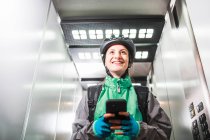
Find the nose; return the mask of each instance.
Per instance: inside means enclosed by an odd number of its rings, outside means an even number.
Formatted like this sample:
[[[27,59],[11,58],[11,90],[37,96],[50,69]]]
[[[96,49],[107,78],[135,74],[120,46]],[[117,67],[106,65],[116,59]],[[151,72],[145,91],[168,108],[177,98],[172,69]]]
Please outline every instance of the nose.
[[[120,52],[116,52],[114,56],[116,58],[120,58],[121,56]]]

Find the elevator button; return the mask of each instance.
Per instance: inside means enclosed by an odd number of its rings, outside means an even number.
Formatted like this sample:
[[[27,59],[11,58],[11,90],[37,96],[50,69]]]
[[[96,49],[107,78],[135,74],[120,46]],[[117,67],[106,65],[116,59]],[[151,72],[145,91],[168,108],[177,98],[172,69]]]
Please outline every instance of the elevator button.
[[[193,136],[194,140],[201,140],[200,135],[195,135],[197,136]]]
[[[198,113],[204,109],[203,102],[201,102],[197,105],[196,109],[197,108]]]
[[[199,127],[198,126],[197,119],[196,121],[195,119],[192,123],[193,128]]]
[[[203,134],[204,140],[209,140],[210,138],[210,134],[208,130],[204,131]]]
[[[199,116],[199,120],[201,124],[205,122],[206,120],[206,116],[204,112],[203,114]]]
[[[201,124],[201,128],[203,132],[204,131],[208,129],[208,125],[206,121],[205,122]]]
[[[199,131],[198,127],[195,128],[194,129],[193,127],[192,132],[194,136],[199,135]]]
[[[191,112],[190,110],[190,115],[192,119],[195,115],[195,111],[194,108]]]
[[[189,106],[189,111],[192,112],[190,111],[194,110],[194,106],[193,101]]]

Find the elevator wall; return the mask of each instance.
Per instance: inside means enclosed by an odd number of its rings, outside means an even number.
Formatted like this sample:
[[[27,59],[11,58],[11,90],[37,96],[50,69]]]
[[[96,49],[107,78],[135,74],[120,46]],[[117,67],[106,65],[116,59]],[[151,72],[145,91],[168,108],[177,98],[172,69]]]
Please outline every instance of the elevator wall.
[[[0,35],[0,86],[0,140],[53,140],[57,139],[62,140],[67,140],[71,135],[71,124],[74,118],[74,114],[78,101],[81,97],[82,91],[81,87],[75,67],[67,51],[67,49],[59,23],[59,19],[52,2],[49,0],[17,0],[15,1],[10,0],[1,2],[0,11],[1,18]]]
[[[203,54],[199,52],[200,45],[196,43],[197,41],[194,36],[195,32],[193,31],[193,27],[191,23],[190,16],[188,12],[188,8],[184,0],[177,0],[174,7],[176,7],[178,19],[178,27],[175,23],[175,19],[173,13],[173,6],[169,10],[166,16],[166,22],[159,45],[156,54],[155,60],[153,64],[154,70],[153,75],[154,91],[163,107],[168,104],[173,130],[171,139],[181,140],[188,139],[197,139],[193,135],[194,125],[193,127],[193,122],[197,122],[199,133],[200,138],[203,139],[204,137],[204,131],[208,131],[208,128],[204,130],[201,129],[200,116],[205,113],[207,122],[209,125],[209,96],[208,89],[206,85],[204,73],[200,57],[203,57]],[[204,108],[199,111],[199,104],[202,103]]]

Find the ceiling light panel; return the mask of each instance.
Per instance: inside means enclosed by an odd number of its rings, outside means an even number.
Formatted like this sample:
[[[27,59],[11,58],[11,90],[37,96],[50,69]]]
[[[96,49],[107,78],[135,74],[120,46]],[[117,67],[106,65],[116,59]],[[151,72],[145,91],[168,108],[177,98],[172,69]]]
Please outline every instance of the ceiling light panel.
[[[127,18],[119,19],[121,18],[111,19],[82,19],[62,20],[61,25],[65,37],[66,43],[73,46],[76,45],[98,45],[106,38],[110,38],[113,33],[117,38],[120,35],[124,35],[124,37],[128,37],[132,39],[135,43],[150,43],[154,44],[158,43],[160,38],[161,34],[164,24],[164,17],[160,16],[156,16],[158,17],[150,18]]]

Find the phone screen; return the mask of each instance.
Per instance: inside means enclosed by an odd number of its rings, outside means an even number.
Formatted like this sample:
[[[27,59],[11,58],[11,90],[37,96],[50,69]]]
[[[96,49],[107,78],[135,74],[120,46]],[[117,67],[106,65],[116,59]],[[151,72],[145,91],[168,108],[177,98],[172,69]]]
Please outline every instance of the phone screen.
[[[123,116],[119,116],[118,113],[119,112],[126,112],[127,110],[127,103],[125,99],[110,99],[106,101],[106,113],[114,113],[116,115],[115,119],[121,119],[125,118]]]

